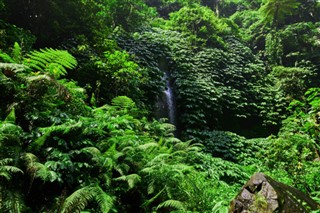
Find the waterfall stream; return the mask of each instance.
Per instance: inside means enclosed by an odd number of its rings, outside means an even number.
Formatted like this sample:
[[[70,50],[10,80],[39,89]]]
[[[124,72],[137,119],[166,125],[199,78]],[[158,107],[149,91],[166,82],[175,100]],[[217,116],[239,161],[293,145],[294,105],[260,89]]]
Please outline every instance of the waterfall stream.
[[[164,92],[165,96],[165,102],[166,106],[167,116],[169,120],[169,123],[176,125],[175,110],[174,99],[172,86],[170,80],[170,78],[167,72],[166,72],[164,76],[164,79],[166,83],[166,87]]]
[[[165,82],[165,88],[162,92],[162,93],[158,98],[155,108],[155,112],[156,116],[158,119],[163,118],[167,118],[169,123],[176,125],[176,115],[175,100],[174,93],[172,85],[170,78],[170,74],[168,72],[164,72],[164,76],[162,78],[163,82]]]
[[[178,136],[178,125],[177,118],[176,103],[174,90],[173,85],[173,81],[171,77],[171,71],[168,62],[165,58],[160,58],[158,62],[158,66],[160,71],[163,73],[162,80],[165,86],[164,90],[159,94],[155,107],[155,117],[159,119],[164,118],[168,118],[167,122],[172,124],[176,126],[176,131],[174,132],[175,136]]]

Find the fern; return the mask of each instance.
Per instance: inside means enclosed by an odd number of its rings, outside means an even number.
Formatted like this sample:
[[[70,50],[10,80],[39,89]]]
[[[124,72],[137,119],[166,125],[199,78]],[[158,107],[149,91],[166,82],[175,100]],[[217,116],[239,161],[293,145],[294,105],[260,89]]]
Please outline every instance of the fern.
[[[56,172],[52,171],[45,165],[39,162],[38,163],[38,159],[34,154],[30,153],[25,153],[22,158],[25,160],[25,164],[28,172],[32,179],[31,180],[31,185],[34,178],[39,178],[44,181],[48,181],[53,182],[57,180],[59,180],[59,176]]]
[[[55,50],[51,48],[45,48],[47,49],[42,49],[38,51],[33,51],[27,55],[30,58],[25,59],[25,60],[24,64],[28,66],[31,70],[36,71],[47,73],[54,76],[54,77],[58,78],[67,74],[67,70],[65,69],[72,69],[76,67],[77,63],[76,59],[70,54],[66,51],[62,50]]]
[[[129,175],[124,175],[120,177],[115,179],[115,180],[122,181],[126,181],[128,183],[129,189],[131,189],[135,187],[137,183],[141,182],[141,177],[137,174],[131,174]]]
[[[55,172],[50,170],[47,166],[38,162],[35,163],[36,172],[35,177],[37,177],[44,181],[48,181],[53,182],[59,179],[59,175]]]
[[[20,45],[16,42],[15,41],[14,46],[12,52],[12,57],[13,61],[17,63],[21,63],[22,61],[22,53]]]
[[[0,208],[1,212],[12,213],[21,213],[26,212],[26,206],[21,192],[15,191],[5,190],[0,187]]]
[[[12,163],[13,161],[13,159],[9,158],[4,158],[6,159],[1,159],[0,162],[0,177],[4,177],[5,179],[9,180],[11,179],[11,175],[14,173],[18,173],[18,172],[22,173],[24,172],[20,169],[14,166],[9,166],[8,164]]]
[[[116,109],[125,113],[131,114],[133,112],[137,109],[134,101],[128,97],[126,96],[119,96],[113,99],[112,100],[112,104],[114,107]]]
[[[0,60],[1,58],[2,62],[11,63],[15,63],[14,59],[8,54],[3,52],[0,50]]]
[[[49,127],[39,128],[40,132],[44,134],[43,135],[35,140],[29,145],[29,149],[32,150],[39,150],[45,143],[48,137],[53,133],[60,133],[67,134],[71,131],[75,130],[82,127],[82,122],[80,121],[77,122],[73,120],[68,121],[70,122],[66,122],[60,125],[53,125]]]
[[[28,67],[22,64],[12,63],[0,63],[0,70],[11,71],[15,73],[22,72],[26,70],[27,68]]]
[[[10,135],[8,134],[17,135],[22,134],[23,131],[22,130],[20,126],[10,123],[6,122],[1,122],[0,120],[0,133],[3,134]]]
[[[223,205],[223,201],[219,201],[221,202],[216,203],[214,207],[212,209],[212,213],[228,213],[228,207],[227,207]]]
[[[5,119],[5,122],[14,123],[15,123],[16,118],[15,113],[15,109],[13,106],[10,112]]]
[[[158,205],[156,209],[159,210],[161,208],[176,208],[174,209],[185,211],[185,209],[184,205],[181,201],[175,200],[167,200],[163,202]]]
[[[92,201],[96,201],[100,209],[100,212],[109,212],[113,205],[113,198],[107,194],[97,185],[90,185],[79,189],[69,196],[65,201],[63,207],[62,213],[69,213],[80,212],[85,209],[89,202]]]

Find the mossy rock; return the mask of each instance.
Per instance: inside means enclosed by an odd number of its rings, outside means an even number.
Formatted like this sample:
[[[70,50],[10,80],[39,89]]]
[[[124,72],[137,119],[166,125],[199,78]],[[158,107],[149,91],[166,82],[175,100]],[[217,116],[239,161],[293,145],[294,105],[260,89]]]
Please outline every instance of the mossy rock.
[[[318,204],[307,195],[304,193],[294,188],[284,184],[276,181],[262,173],[255,173],[247,183],[243,187],[239,194],[237,196],[231,203],[229,212],[232,213],[306,213],[315,210],[319,209]]]

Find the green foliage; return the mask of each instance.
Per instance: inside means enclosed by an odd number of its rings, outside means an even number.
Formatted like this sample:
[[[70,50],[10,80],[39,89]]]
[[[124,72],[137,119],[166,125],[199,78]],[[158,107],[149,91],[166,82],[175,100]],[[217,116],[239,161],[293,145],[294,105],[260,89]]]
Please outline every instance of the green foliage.
[[[43,72],[53,76],[56,78],[58,78],[67,74],[67,70],[65,69],[72,69],[76,67],[77,63],[76,59],[70,54],[66,51],[58,50],[51,49],[50,48],[46,49],[43,49],[39,51],[33,51],[28,54],[28,58],[25,59],[24,64],[29,67],[32,71],[37,72]]]
[[[156,209],[158,210],[159,209],[164,208],[168,208],[173,209],[171,208],[178,210],[185,211],[185,209],[183,203],[179,202],[181,201],[173,200],[168,200],[166,201],[165,201],[158,205]]]
[[[317,160],[319,157],[319,151],[317,111],[319,104],[319,90],[316,88],[311,88],[305,93],[305,97],[303,101],[293,101],[288,108],[292,115],[283,121],[283,126],[280,131],[278,137],[272,137],[268,139],[265,145],[265,149],[260,150],[260,157],[270,171],[271,175],[277,177],[282,181],[295,186],[306,192],[318,191],[318,187],[317,187],[319,180],[314,172],[318,169],[319,166]]]
[[[245,10],[241,11],[238,11],[231,16],[230,17],[230,18],[233,22],[239,26],[240,30],[240,31],[239,35],[246,41],[252,41],[254,36],[255,35],[260,32],[259,27],[261,30],[261,26],[259,12],[255,10]]]
[[[1,17],[26,29],[37,35],[37,47],[54,47],[31,51],[32,36],[24,30],[0,20],[0,162],[0,209],[7,212],[227,212],[230,201],[254,172],[262,171],[283,182],[294,186],[319,199],[319,116],[320,102],[319,88],[307,89],[317,82],[319,62],[319,28],[317,12],[314,2],[270,0],[266,1],[236,0],[217,1],[197,0],[112,1],[72,0],[65,2],[55,0],[48,2],[22,1],[16,9],[17,0],[0,0]],[[169,73],[177,105],[178,127],[151,118],[155,103],[165,89],[164,73]],[[255,137],[277,132],[281,121],[288,113],[277,136],[248,140],[240,135]],[[185,143],[175,137],[173,132],[177,128],[183,139],[191,139]],[[156,10],[160,13],[161,19],[152,20],[156,15]],[[61,44],[66,51],[53,49]],[[77,67],[77,72],[67,72]],[[278,28],[277,33],[269,28]]]
[[[22,26],[19,27],[3,20],[4,19],[0,19],[0,37],[1,35],[0,44],[0,49],[5,50],[9,52],[9,50],[16,41],[24,50],[30,50],[36,39],[34,35],[33,35]]]
[[[98,75],[102,78],[97,79],[99,92],[95,96],[97,102],[100,103],[110,102],[113,97],[120,96],[128,96],[138,101],[141,97],[143,95],[143,91],[141,90],[141,86],[148,77],[145,77],[146,73],[144,69],[139,67],[139,65],[132,60],[133,57],[125,51],[116,51],[112,53],[110,52],[104,52],[104,58],[98,58],[94,59],[95,63],[99,70]],[[109,86],[102,86],[107,85]]]
[[[308,69],[308,67],[299,68],[301,67],[288,67],[278,66],[273,68],[273,70],[271,74],[274,79],[275,85],[277,88],[278,86],[281,91],[283,91],[286,98],[291,99],[289,100],[296,99],[301,99],[306,90],[310,84],[311,80],[315,75],[314,71],[310,69]]]
[[[145,3],[145,1],[139,0],[138,1],[134,0],[130,0],[126,2],[121,1],[119,0],[115,0],[117,1],[108,2],[106,6],[108,12],[109,10],[112,15],[112,22],[114,25],[114,27],[120,26],[124,29],[128,31],[133,31],[140,27],[141,25],[149,23],[147,21],[151,19],[156,16],[156,13],[154,8],[148,7]]]
[[[200,6],[196,4],[192,4],[194,5],[188,7],[184,7],[178,11],[170,14],[170,21],[166,23],[170,28],[179,31],[188,36],[192,43],[199,44],[206,44],[210,46],[223,46],[224,42],[220,36],[227,31],[228,25],[221,20],[220,20],[214,15],[213,11],[206,7]]]
[[[1,187],[0,190],[0,198],[2,201],[0,204],[0,206],[1,210],[5,213],[20,213],[28,211],[28,209],[25,204],[23,198],[22,194],[19,192],[4,190]]]
[[[12,163],[13,159],[10,158],[0,159],[0,177],[7,179],[8,181],[12,178],[12,174],[20,172],[23,173],[23,171],[17,167],[8,165],[8,164]]]
[[[295,9],[297,9],[300,4],[297,0],[268,0],[260,9],[260,11],[263,17],[263,21],[270,24],[274,27],[278,27],[287,15],[291,15],[294,13]]]
[[[63,213],[74,212],[82,212],[86,207],[90,201],[96,201],[100,209],[100,212],[109,212],[113,205],[113,198],[111,197],[103,191],[100,187],[96,185],[91,185],[93,186],[87,186],[77,190],[67,198],[66,199],[64,204],[62,210]]]
[[[245,138],[230,132],[216,131],[207,131],[201,132],[199,131],[197,138],[204,146],[206,151],[207,152],[211,154],[215,157],[220,157],[226,160],[233,161],[237,161],[239,154],[243,152]]]
[[[189,53],[188,58],[184,55],[179,58],[181,61],[175,69],[174,74],[176,78],[176,92],[178,96],[178,108],[181,114],[181,123],[188,129],[199,129],[206,127],[218,129],[221,128],[237,131],[238,127],[237,125],[241,126],[244,119],[254,119],[258,117],[258,104],[261,100],[259,100],[259,89],[261,76],[263,72],[261,64],[254,57],[249,49],[243,47],[239,41],[230,38],[228,41],[228,52],[217,49],[205,49],[193,55]]]

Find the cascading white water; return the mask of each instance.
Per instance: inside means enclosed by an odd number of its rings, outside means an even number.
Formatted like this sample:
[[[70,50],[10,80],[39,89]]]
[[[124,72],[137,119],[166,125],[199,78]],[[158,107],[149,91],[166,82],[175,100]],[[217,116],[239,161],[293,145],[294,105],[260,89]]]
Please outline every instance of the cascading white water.
[[[169,123],[176,125],[175,110],[174,100],[173,91],[169,76],[167,72],[166,71],[164,78],[164,79],[166,83],[166,87],[164,92],[165,96],[165,101],[167,109],[168,119],[169,119]]]

